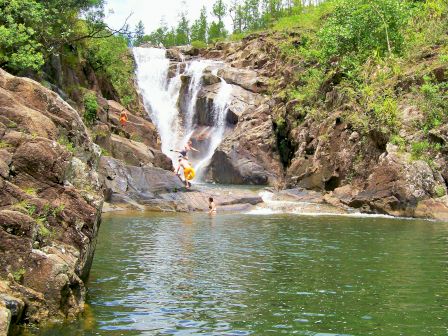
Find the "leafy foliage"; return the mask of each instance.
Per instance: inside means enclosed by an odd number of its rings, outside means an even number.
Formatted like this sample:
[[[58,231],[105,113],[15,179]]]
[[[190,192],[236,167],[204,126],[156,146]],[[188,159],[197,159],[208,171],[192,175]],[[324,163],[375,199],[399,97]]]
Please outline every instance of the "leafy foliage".
[[[388,0],[341,0],[338,4],[332,14],[328,19],[319,34],[320,42],[322,45],[322,54],[327,59],[337,56],[343,56],[350,55],[363,60],[375,53],[381,56],[394,53],[401,54],[403,49],[404,41],[403,30],[410,16],[409,6],[406,1]]]
[[[85,107],[84,115],[84,119],[87,124],[92,125],[95,121],[97,116],[97,112],[99,107],[97,99],[96,94],[92,92],[87,92],[84,96],[84,109]]]
[[[128,107],[138,99],[135,92],[132,79],[133,77],[133,64],[132,59],[129,54],[127,39],[121,36],[110,36],[110,37],[98,39],[93,39],[86,41],[81,49],[87,62],[97,73],[109,79],[120,98],[121,102],[124,106]]]
[[[82,13],[91,20],[91,24],[98,24],[97,18],[101,17],[102,0],[85,0],[77,1],[71,0],[67,1],[57,0],[40,1],[36,0],[0,0],[0,66],[15,72],[26,70],[39,70],[44,63],[46,56],[52,53],[66,43],[79,38],[75,29],[78,16]]]

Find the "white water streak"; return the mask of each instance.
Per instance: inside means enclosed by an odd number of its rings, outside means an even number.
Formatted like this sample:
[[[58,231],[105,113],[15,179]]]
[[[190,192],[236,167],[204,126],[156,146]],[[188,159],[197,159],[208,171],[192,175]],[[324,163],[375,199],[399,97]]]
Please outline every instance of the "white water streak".
[[[206,153],[203,159],[196,164],[196,169],[198,173],[198,180],[203,178],[204,169],[208,166],[213,155],[216,149],[222,141],[225,133],[226,127],[226,121],[227,113],[229,109],[229,103],[231,99],[232,95],[233,87],[222,79],[221,78],[221,83],[220,88],[214,100],[213,112],[214,122],[214,126],[211,132],[210,139],[210,144]]]
[[[185,117],[185,125],[184,127],[186,135],[190,134],[193,130],[193,121],[196,110],[197,97],[202,86],[202,78],[204,71],[209,64],[210,66],[210,62],[204,61],[192,61],[188,66],[185,72],[185,74],[191,78],[189,85],[188,96],[188,100],[189,100]],[[183,141],[187,142],[189,140],[187,138]]]

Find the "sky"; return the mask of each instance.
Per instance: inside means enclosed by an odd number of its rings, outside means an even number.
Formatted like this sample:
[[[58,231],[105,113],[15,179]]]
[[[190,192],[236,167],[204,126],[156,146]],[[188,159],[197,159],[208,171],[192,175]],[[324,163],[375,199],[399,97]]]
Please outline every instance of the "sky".
[[[117,29],[121,27],[129,15],[133,13],[128,22],[132,30],[140,19],[144,24],[147,35],[158,27],[163,17],[167,23],[169,27],[177,24],[179,12],[185,9],[188,13],[190,24],[198,17],[201,9],[204,4],[207,8],[209,22],[211,19],[211,12],[212,6],[215,0],[128,0],[108,0],[105,7],[106,21],[111,28]]]

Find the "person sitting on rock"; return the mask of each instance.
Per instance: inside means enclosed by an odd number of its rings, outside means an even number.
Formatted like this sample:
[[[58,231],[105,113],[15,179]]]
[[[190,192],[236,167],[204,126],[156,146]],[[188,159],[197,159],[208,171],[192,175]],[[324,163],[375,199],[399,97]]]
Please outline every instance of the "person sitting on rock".
[[[194,151],[199,152],[199,150],[198,150],[192,146],[192,142],[193,141],[189,140],[182,150],[170,150],[174,152],[180,153],[181,156],[187,159],[188,159],[187,155],[189,151]]]
[[[186,188],[189,189],[191,185],[189,181],[193,179],[195,176],[195,171],[188,161],[185,157],[182,157],[178,159],[179,164],[175,174],[179,175],[179,171],[181,167],[183,168],[184,176],[185,180],[184,181]]]
[[[122,127],[124,127],[126,124],[128,120],[127,112],[124,108],[120,113],[120,122]]]

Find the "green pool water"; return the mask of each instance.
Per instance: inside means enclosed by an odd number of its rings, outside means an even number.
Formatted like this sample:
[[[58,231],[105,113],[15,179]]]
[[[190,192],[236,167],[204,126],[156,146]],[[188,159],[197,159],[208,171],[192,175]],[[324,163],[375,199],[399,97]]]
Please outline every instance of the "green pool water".
[[[88,305],[85,316],[77,322],[39,330],[31,329],[23,334],[30,335],[281,335],[329,336],[344,335],[448,335],[448,223],[383,218],[329,217],[306,217],[294,215],[265,215],[223,214],[213,217],[203,214],[128,214],[105,218],[102,224],[95,258],[88,285]]]

